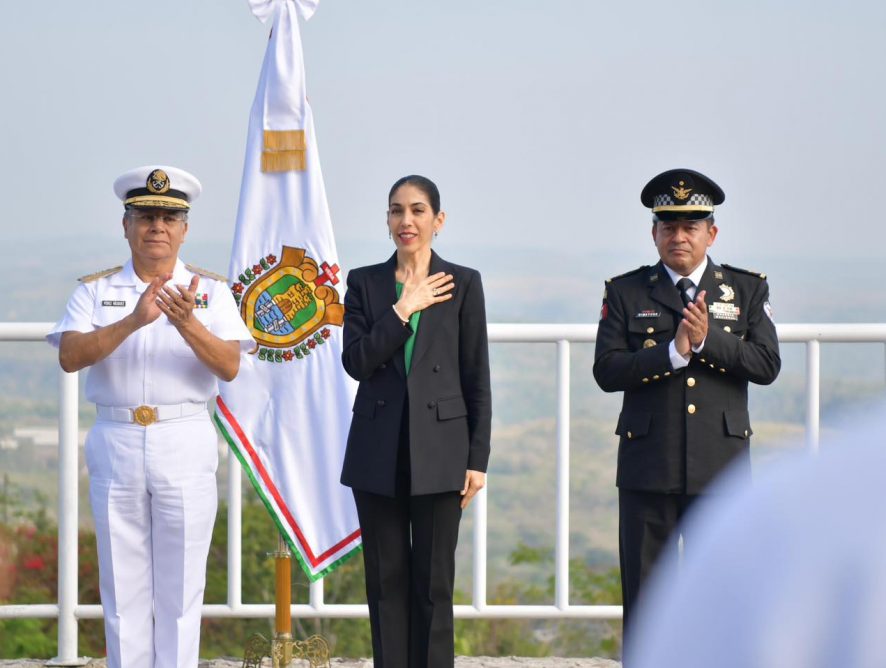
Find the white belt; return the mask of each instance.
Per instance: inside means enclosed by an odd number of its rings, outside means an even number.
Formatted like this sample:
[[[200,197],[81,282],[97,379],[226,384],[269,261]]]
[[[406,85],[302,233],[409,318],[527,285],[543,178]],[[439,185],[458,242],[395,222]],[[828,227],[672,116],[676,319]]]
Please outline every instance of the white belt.
[[[119,422],[139,424],[143,426],[147,426],[155,422],[190,416],[206,411],[206,402],[199,403],[185,403],[170,405],[127,407],[121,407],[97,405],[97,416],[101,419]]]

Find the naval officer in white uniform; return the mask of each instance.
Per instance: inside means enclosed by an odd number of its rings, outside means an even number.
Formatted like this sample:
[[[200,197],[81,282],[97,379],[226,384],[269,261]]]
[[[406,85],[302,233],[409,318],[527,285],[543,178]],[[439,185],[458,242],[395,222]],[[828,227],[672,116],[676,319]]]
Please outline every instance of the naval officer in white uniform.
[[[202,190],[195,176],[174,167],[148,166],[130,171],[115,180],[114,191],[124,202],[123,231],[132,252],[124,266],[84,277],[68,302],[65,315],[46,338],[59,348],[60,365],[68,373],[89,367],[85,396],[97,405],[97,420],[87,437],[86,454],[99,557],[101,598],[103,607],[109,668],[194,668],[198,665],[200,621],[208,550],[217,507],[216,477],[218,440],[207,410],[207,401],[217,393],[217,377],[229,382],[238,374],[241,351],[254,343],[223,278],[183,263],[177,254],[187,234],[189,206]]]

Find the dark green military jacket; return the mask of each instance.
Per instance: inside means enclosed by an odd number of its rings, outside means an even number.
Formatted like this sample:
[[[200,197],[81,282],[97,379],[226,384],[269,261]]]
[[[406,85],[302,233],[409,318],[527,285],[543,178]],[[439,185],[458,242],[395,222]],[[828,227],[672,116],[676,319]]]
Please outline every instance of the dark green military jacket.
[[[606,392],[624,391],[623,407],[615,431],[620,437],[617,484],[621,488],[644,491],[697,494],[731,461],[750,469],[749,438],[752,433],[748,411],[748,383],[769,384],[776,379],[781,364],[775,326],[771,318],[768,285],[763,275],[725,265],[719,266],[710,260],[697,289],[707,291],[709,330],[702,351],[692,354],[688,367],[675,370],[670,362],[669,345],[681,320],[683,307],[679,292],[661,263],[641,268],[606,282],[595,352],[594,377]]]

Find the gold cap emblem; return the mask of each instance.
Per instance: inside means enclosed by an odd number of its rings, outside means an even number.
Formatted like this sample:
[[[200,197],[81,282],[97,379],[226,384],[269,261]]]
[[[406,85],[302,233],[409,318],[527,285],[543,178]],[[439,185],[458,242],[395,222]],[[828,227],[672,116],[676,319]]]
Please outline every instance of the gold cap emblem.
[[[671,186],[674,193],[674,197],[678,200],[683,200],[687,199],[690,195],[692,188],[684,188],[685,181],[680,181],[678,186]]]
[[[169,178],[165,171],[161,169],[154,169],[148,176],[146,183],[146,187],[151,193],[158,194],[166,193],[170,188]]]

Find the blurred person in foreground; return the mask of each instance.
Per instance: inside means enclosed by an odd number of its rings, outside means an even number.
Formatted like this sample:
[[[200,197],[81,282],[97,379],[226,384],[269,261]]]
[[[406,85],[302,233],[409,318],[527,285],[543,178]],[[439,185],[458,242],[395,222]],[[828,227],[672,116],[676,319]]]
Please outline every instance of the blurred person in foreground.
[[[828,431],[818,454],[792,452],[762,466],[749,486],[742,471],[732,471],[717,482],[715,497],[687,518],[687,531],[695,537],[692,549],[680,564],[673,554],[661,560],[651,578],[638,609],[626,655],[634,668],[881,668],[886,665],[886,533],[882,528],[886,510],[884,429],[886,409],[882,402],[838,428]]]
[[[117,178],[113,189],[124,205],[122,227],[132,255],[125,265],[83,277],[67,304],[65,315],[46,338],[59,349],[60,365],[68,373],[89,367],[85,396],[97,406],[97,420],[86,439],[86,455],[99,558],[100,592],[104,615],[108,666],[114,668],[197,668],[200,624],[207,556],[217,507],[217,436],[207,411],[207,401],[218,392],[216,379],[233,380],[239,369],[241,346],[252,346],[252,337],[240,317],[224,278],[183,263],[177,254],[187,235],[190,204],[202,191],[194,175],[174,167],[148,166],[132,170]]]
[[[361,528],[374,660],[376,668],[451,668],[454,664],[453,590],[458,529],[462,511],[484,485],[490,451],[491,395],[484,295],[479,272],[441,259],[430,247],[446,220],[436,185],[427,178],[413,175],[402,178],[390,188],[386,226],[397,250],[386,262],[349,271],[345,303],[343,366],[358,383],[341,482],[353,489]]]
[[[722,189],[708,177],[689,169],[674,169],[654,177],[642,190],[641,203],[652,210],[652,237],[661,261],[606,281],[598,331],[593,372],[600,387],[607,392],[624,391],[623,403],[615,433],[620,436],[617,472],[619,495],[619,542],[625,630],[629,635],[631,614],[644,581],[687,509],[706,492],[707,485],[732,461],[749,475],[751,426],[748,411],[748,383],[772,384],[780,369],[780,357],[765,275],[714,262],[706,254],[718,235],[713,209],[726,199]],[[693,550],[690,537],[685,550]]]

